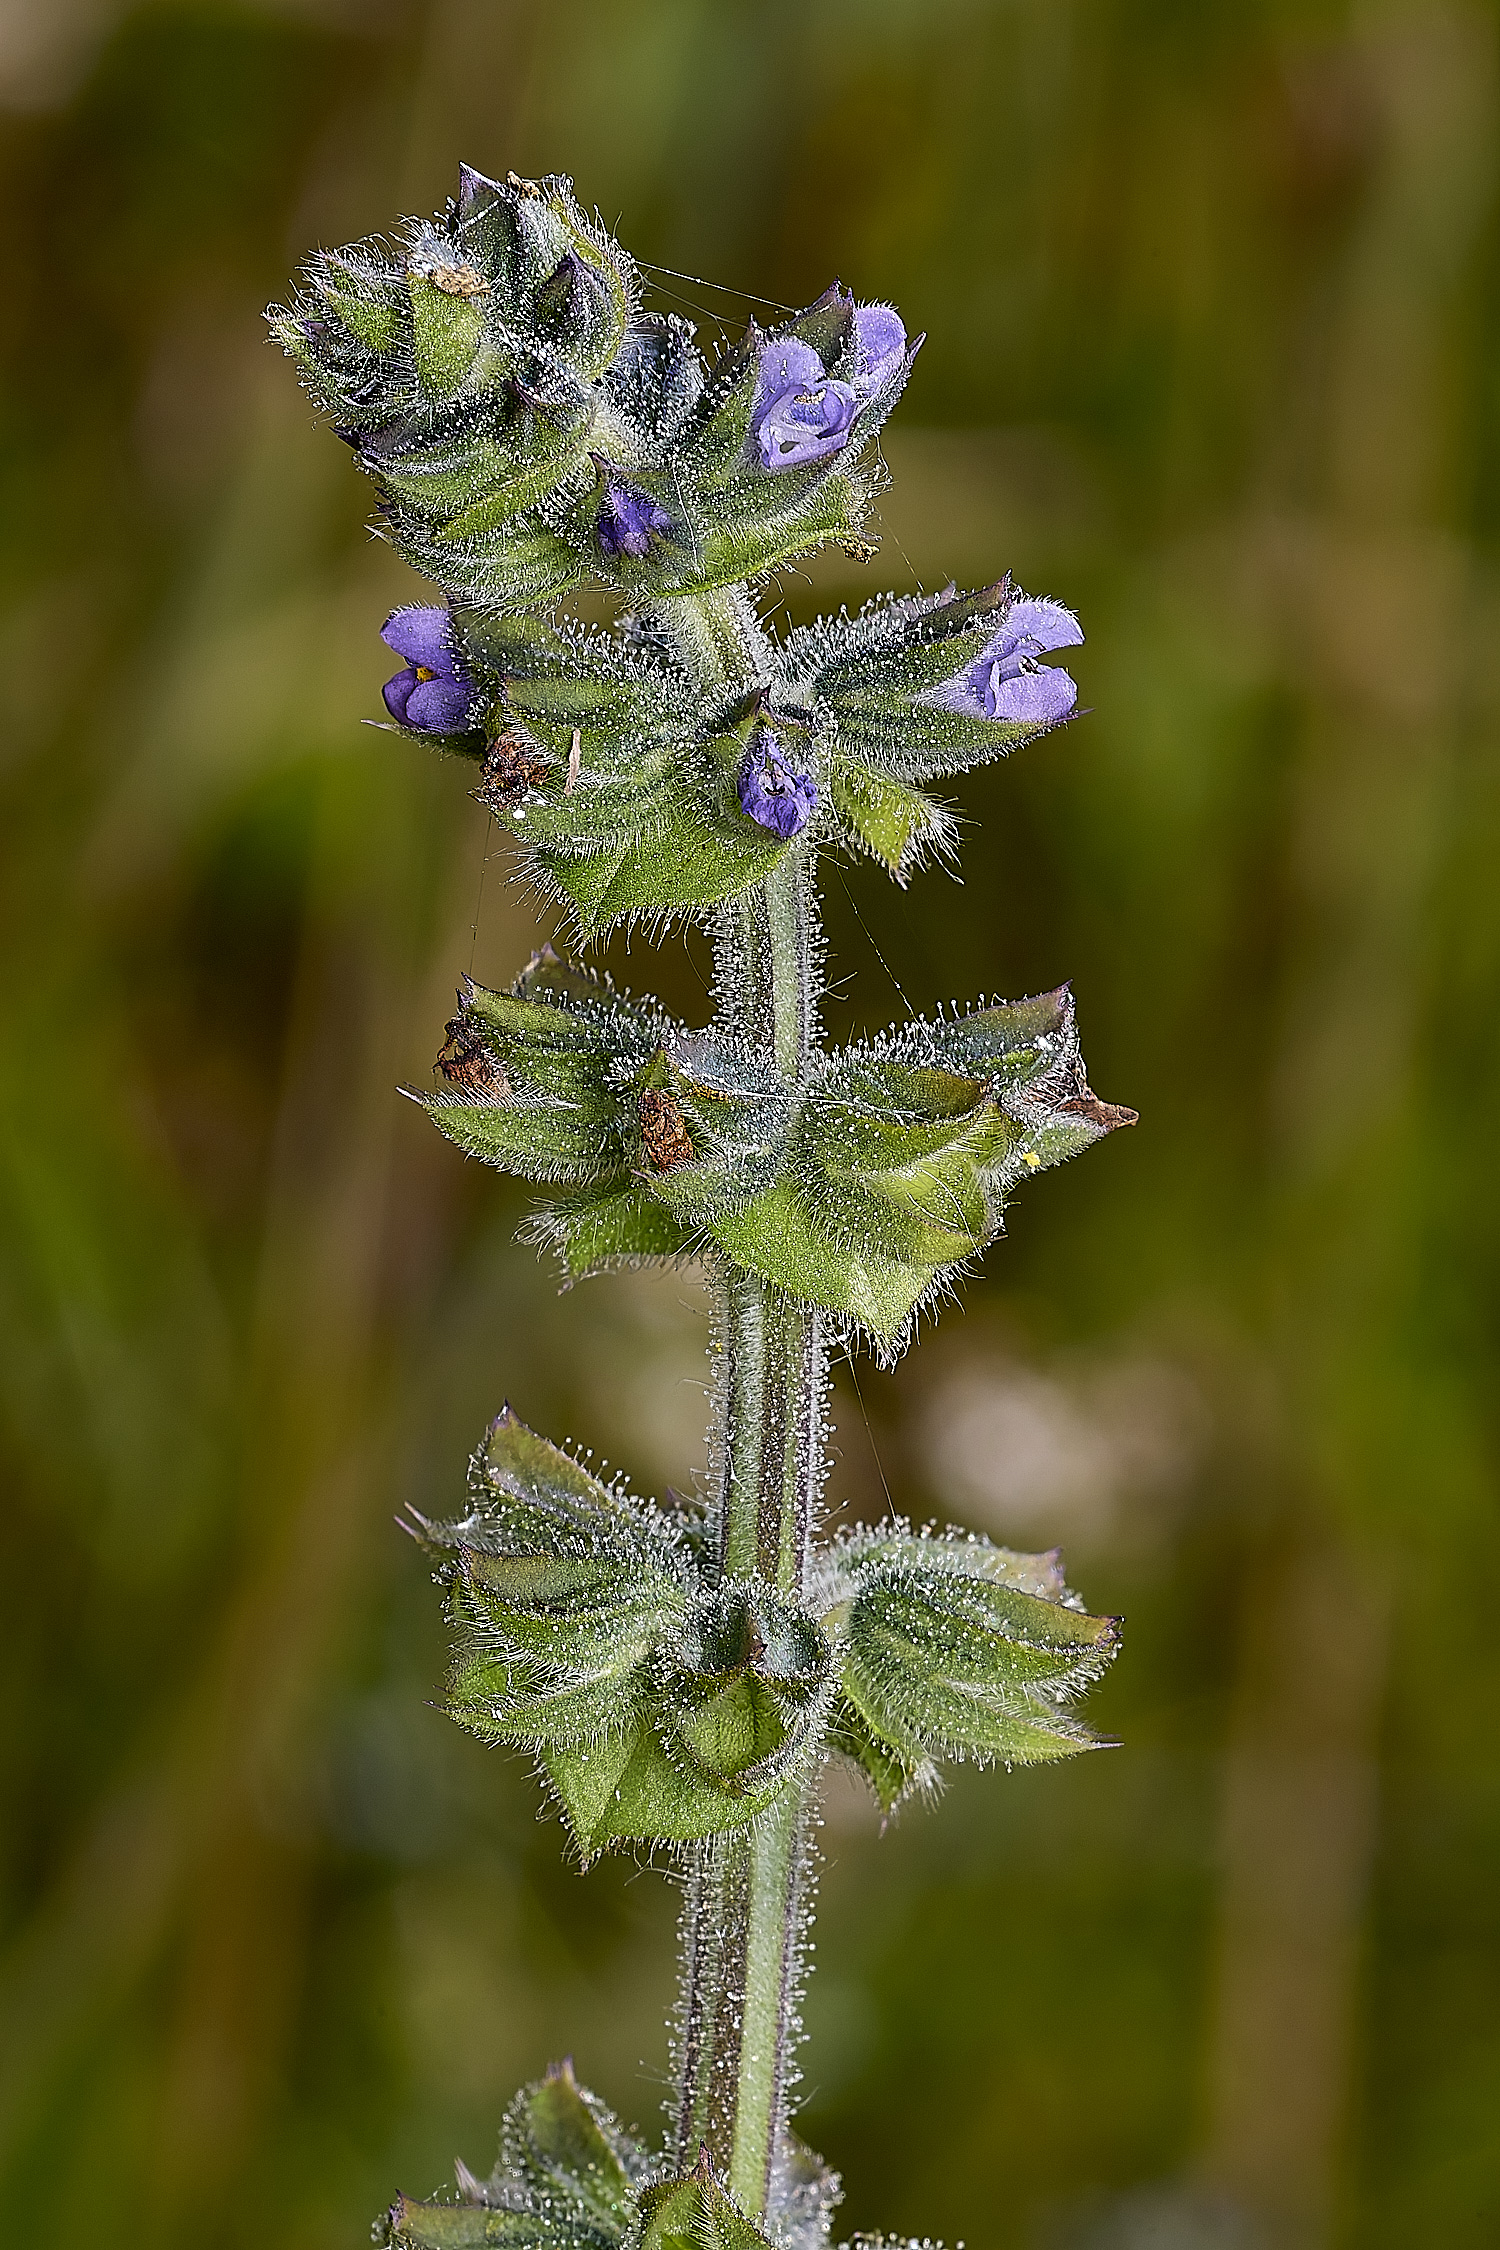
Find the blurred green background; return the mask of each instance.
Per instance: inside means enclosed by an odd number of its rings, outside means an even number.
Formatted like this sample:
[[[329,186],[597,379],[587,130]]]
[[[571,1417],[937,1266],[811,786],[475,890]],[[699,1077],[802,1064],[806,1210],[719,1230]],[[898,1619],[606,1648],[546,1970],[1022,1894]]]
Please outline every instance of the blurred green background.
[[[931,334],[889,442],[880,560],[784,576],[786,610],[1011,570],[1082,610],[1085,721],[962,785],[964,867],[898,894],[867,866],[828,873],[835,1032],[955,996],[1075,980],[1094,1083],[1144,1124],[1020,1198],[1008,1243],[898,1373],[840,1372],[836,1503],[955,1516],[1014,1542],[1062,1543],[1090,1605],[1128,1613],[1127,1652],[1095,1704],[1125,1748],[1044,1774],[966,1777],[885,1835],[853,1789],[830,1787],[802,2130],[846,2173],[848,2226],[967,2240],[974,2250],[1399,2250],[1500,2240],[1500,1673],[1494,1642],[1500,939],[1500,260],[1496,19],[1473,0],[532,0],[244,0],[238,5],[9,0],[0,9],[5,265],[0,1061],[0,1584],[0,2200],[6,2241],[63,2250],[352,2246],[395,2186],[431,2191],[458,2150],[483,2169],[509,2092],[561,2052],[629,2118],[656,2122],[673,1985],[671,1880],[622,1860],[577,1877],[523,1767],[471,1744],[430,1706],[444,1660],[436,1599],[394,1510],[446,1506],[499,1400],[662,1488],[702,1462],[705,1316],[691,1276],[607,1278],[564,1297],[513,1239],[522,1192],[458,1158],[393,1091],[426,1078],[458,974],[508,979],[539,933],[462,771],[358,722],[377,711],[385,607],[421,591],[364,526],[370,494],[263,339],[259,315],[302,253],[440,203],[458,164],[568,171],[643,258],[796,303],[837,275]],[[699,1011],[703,947],[672,942],[611,965]],[[660,303],[738,323],[746,301],[662,274]]]

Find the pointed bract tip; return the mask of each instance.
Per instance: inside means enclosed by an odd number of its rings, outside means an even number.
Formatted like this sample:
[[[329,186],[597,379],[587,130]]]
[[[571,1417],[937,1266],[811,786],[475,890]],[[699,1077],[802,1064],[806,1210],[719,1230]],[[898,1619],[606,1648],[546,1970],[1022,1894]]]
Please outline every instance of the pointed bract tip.
[[[1127,1107],[1104,1102],[1091,1092],[1062,1101],[1058,1106],[1061,1112],[1080,1115],[1106,1133],[1138,1123],[1138,1113]]]
[[[549,2064],[545,2074],[545,2081],[550,2084],[560,2083],[571,2090],[577,2090],[577,2083],[572,2055],[566,2055],[559,2061]]]
[[[482,2183],[460,2156],[454,2159],[455,2182],[461,2199],[465,2204],[484,2205],[487,2200]]]
[[[692,2177],[705,2184],[713,2182],[715,2175],[708,2143],[704,2141],[700,2145],[698,2160]]]
[[[502,192],[501,184],[476,168],[461,161],[458,168],[459,187],[458,202],[461,215],[466,215],[468,210],[479,197],[486,193],[497,195]]]

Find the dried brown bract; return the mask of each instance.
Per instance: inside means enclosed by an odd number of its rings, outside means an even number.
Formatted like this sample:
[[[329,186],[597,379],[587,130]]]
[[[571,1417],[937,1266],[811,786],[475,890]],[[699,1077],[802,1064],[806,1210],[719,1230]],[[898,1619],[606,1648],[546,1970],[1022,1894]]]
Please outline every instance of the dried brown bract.
[[[637,1107],[644,1145],[649,1159],[657,1171],[664,1172],[694,1160],[695,1153],[680,1106],[670,1092],[660,1087],[647,1087],[640,1091]]]

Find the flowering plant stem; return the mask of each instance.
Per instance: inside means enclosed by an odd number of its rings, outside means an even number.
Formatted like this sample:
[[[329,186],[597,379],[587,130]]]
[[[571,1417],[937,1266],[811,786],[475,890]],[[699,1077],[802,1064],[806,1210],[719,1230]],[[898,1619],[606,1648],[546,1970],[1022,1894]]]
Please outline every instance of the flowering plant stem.
[[[811,1850],[806,1789],[792,1788],[752,1827],[704,1839],[692,1847],[682,1915],[682,1995],[678,2034],[677,2159],[688,2170],[703,2147],[750,2217],[765,2213],[784,2123],[797,2012],[801,1934],[811,1900]],[[721,1574],[757,1578],[798,1597],[805,1589],[824,1465],[827,1325],[818,1309],[741,1270],[716,1276],[718,1373],[714,1397],[712,1535]],[[818,929],[811,856],[793,852],[750,892],[719,911],[713,992],[720,1021],[752,1050],[773,1054],[778,1075],[794,1085],[805,1077],[817,1030]],[[705,691],[753,691],[762,675],[765,639],[747,594],[734,588],[670,603],[659,620],[684,666],[694,668]]]
[[[1035,1764],[1095,1746],[1069,1707],[1114,1657],[1119,1622],[1084,1611],[1058,1561],[891,1516],[818,1544],[830,1352],[867,1342],[889,1365],[965,1267],[997,1238],[1013,1190],[1135,1119],[1088,1087],[1069,988],[941,1010],[830,1053],[818,1031],[823,962],[814,872],[822,848],[865,854],[899,880],[958,841],[954,816],[923,784],[1014,751],[1074,712],[1076,683],[1042,657],[1083,641],[1076,616],[1001,579],[973,592],[883,599],[779,637],[759,619],[750,588],[832,539],[856,554],[880,472],[873,445],[916,356],[898,313],[833,288],[769,336],[756,327],[706,363],[684,321],[644,309],[636,267],[560,179],[493,181],[465,166],[448,209],[403,238],[317,253],[274,328],[378,488],[382,527],[445,599],[395,612],[383,635],[406,664],[384,691],[393,724],[480,766],[479,796],[515,836],[523,871],[588,946],[622,923],[713,927],[715,1021],[694,1029],[544,947],[506,992],[465,984],[422,1106],[456,1145],[543,1188],[532,1226],[573,1278],[634,1262],[698,1260],[714,1297],[716,1378],[706,1507],[643,1500],[502,1410],[473,1459],[464,1512],[410,1523],[444,1587],[455,1638],[447,1708],[482,1739],[532,1753],[585,1862],[612,1846],[659,1845],[685,1870],[675,2117],[664,2149],[642,2145],[559,2065],[510,2104],[487,2178],[458,2165],[452,2198],[396,2197],[379,2230],[397,2250],[829,2250],[838,2179],[787,2132],[814,1858],[812,1794],[826,1757],[850,1762],[886,1811],[934,1787],[939,1759]],[[617,629],[593,631],[556,605],[589,582],[619,598]]]

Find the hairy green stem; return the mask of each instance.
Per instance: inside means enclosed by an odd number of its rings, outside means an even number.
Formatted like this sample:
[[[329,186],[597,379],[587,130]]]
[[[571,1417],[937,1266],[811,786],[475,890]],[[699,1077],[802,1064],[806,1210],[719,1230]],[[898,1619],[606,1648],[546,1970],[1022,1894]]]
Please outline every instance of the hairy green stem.
[[[683,1989],[678,2028],[677,2155],[686,2169],[703,2147],[748,2214],[760,2218],[774,2200],[798,2023],[803,1931],[810,1903],[812,1857],[806,1794],[790,1789],[755,1826],[692,1847],[682,1921]],[[824,1469],[828,1342],[826,1316],[756,1277],[736,1270],[720,1277],[713,1511],[721,1571],[798,1592],[805,1581]],[[794,851],[751,893],[720,910],[715,941],[715,984],[719,1018],[754,1052],[770,1055],[781,1078],[796,1084],[816,1043],[820,949],[810,855]],[[751,691],[761,675],[764,636],[748,596],[736,587],[690,602],[672,602],[661,620],[678,655],[707,684]]]

